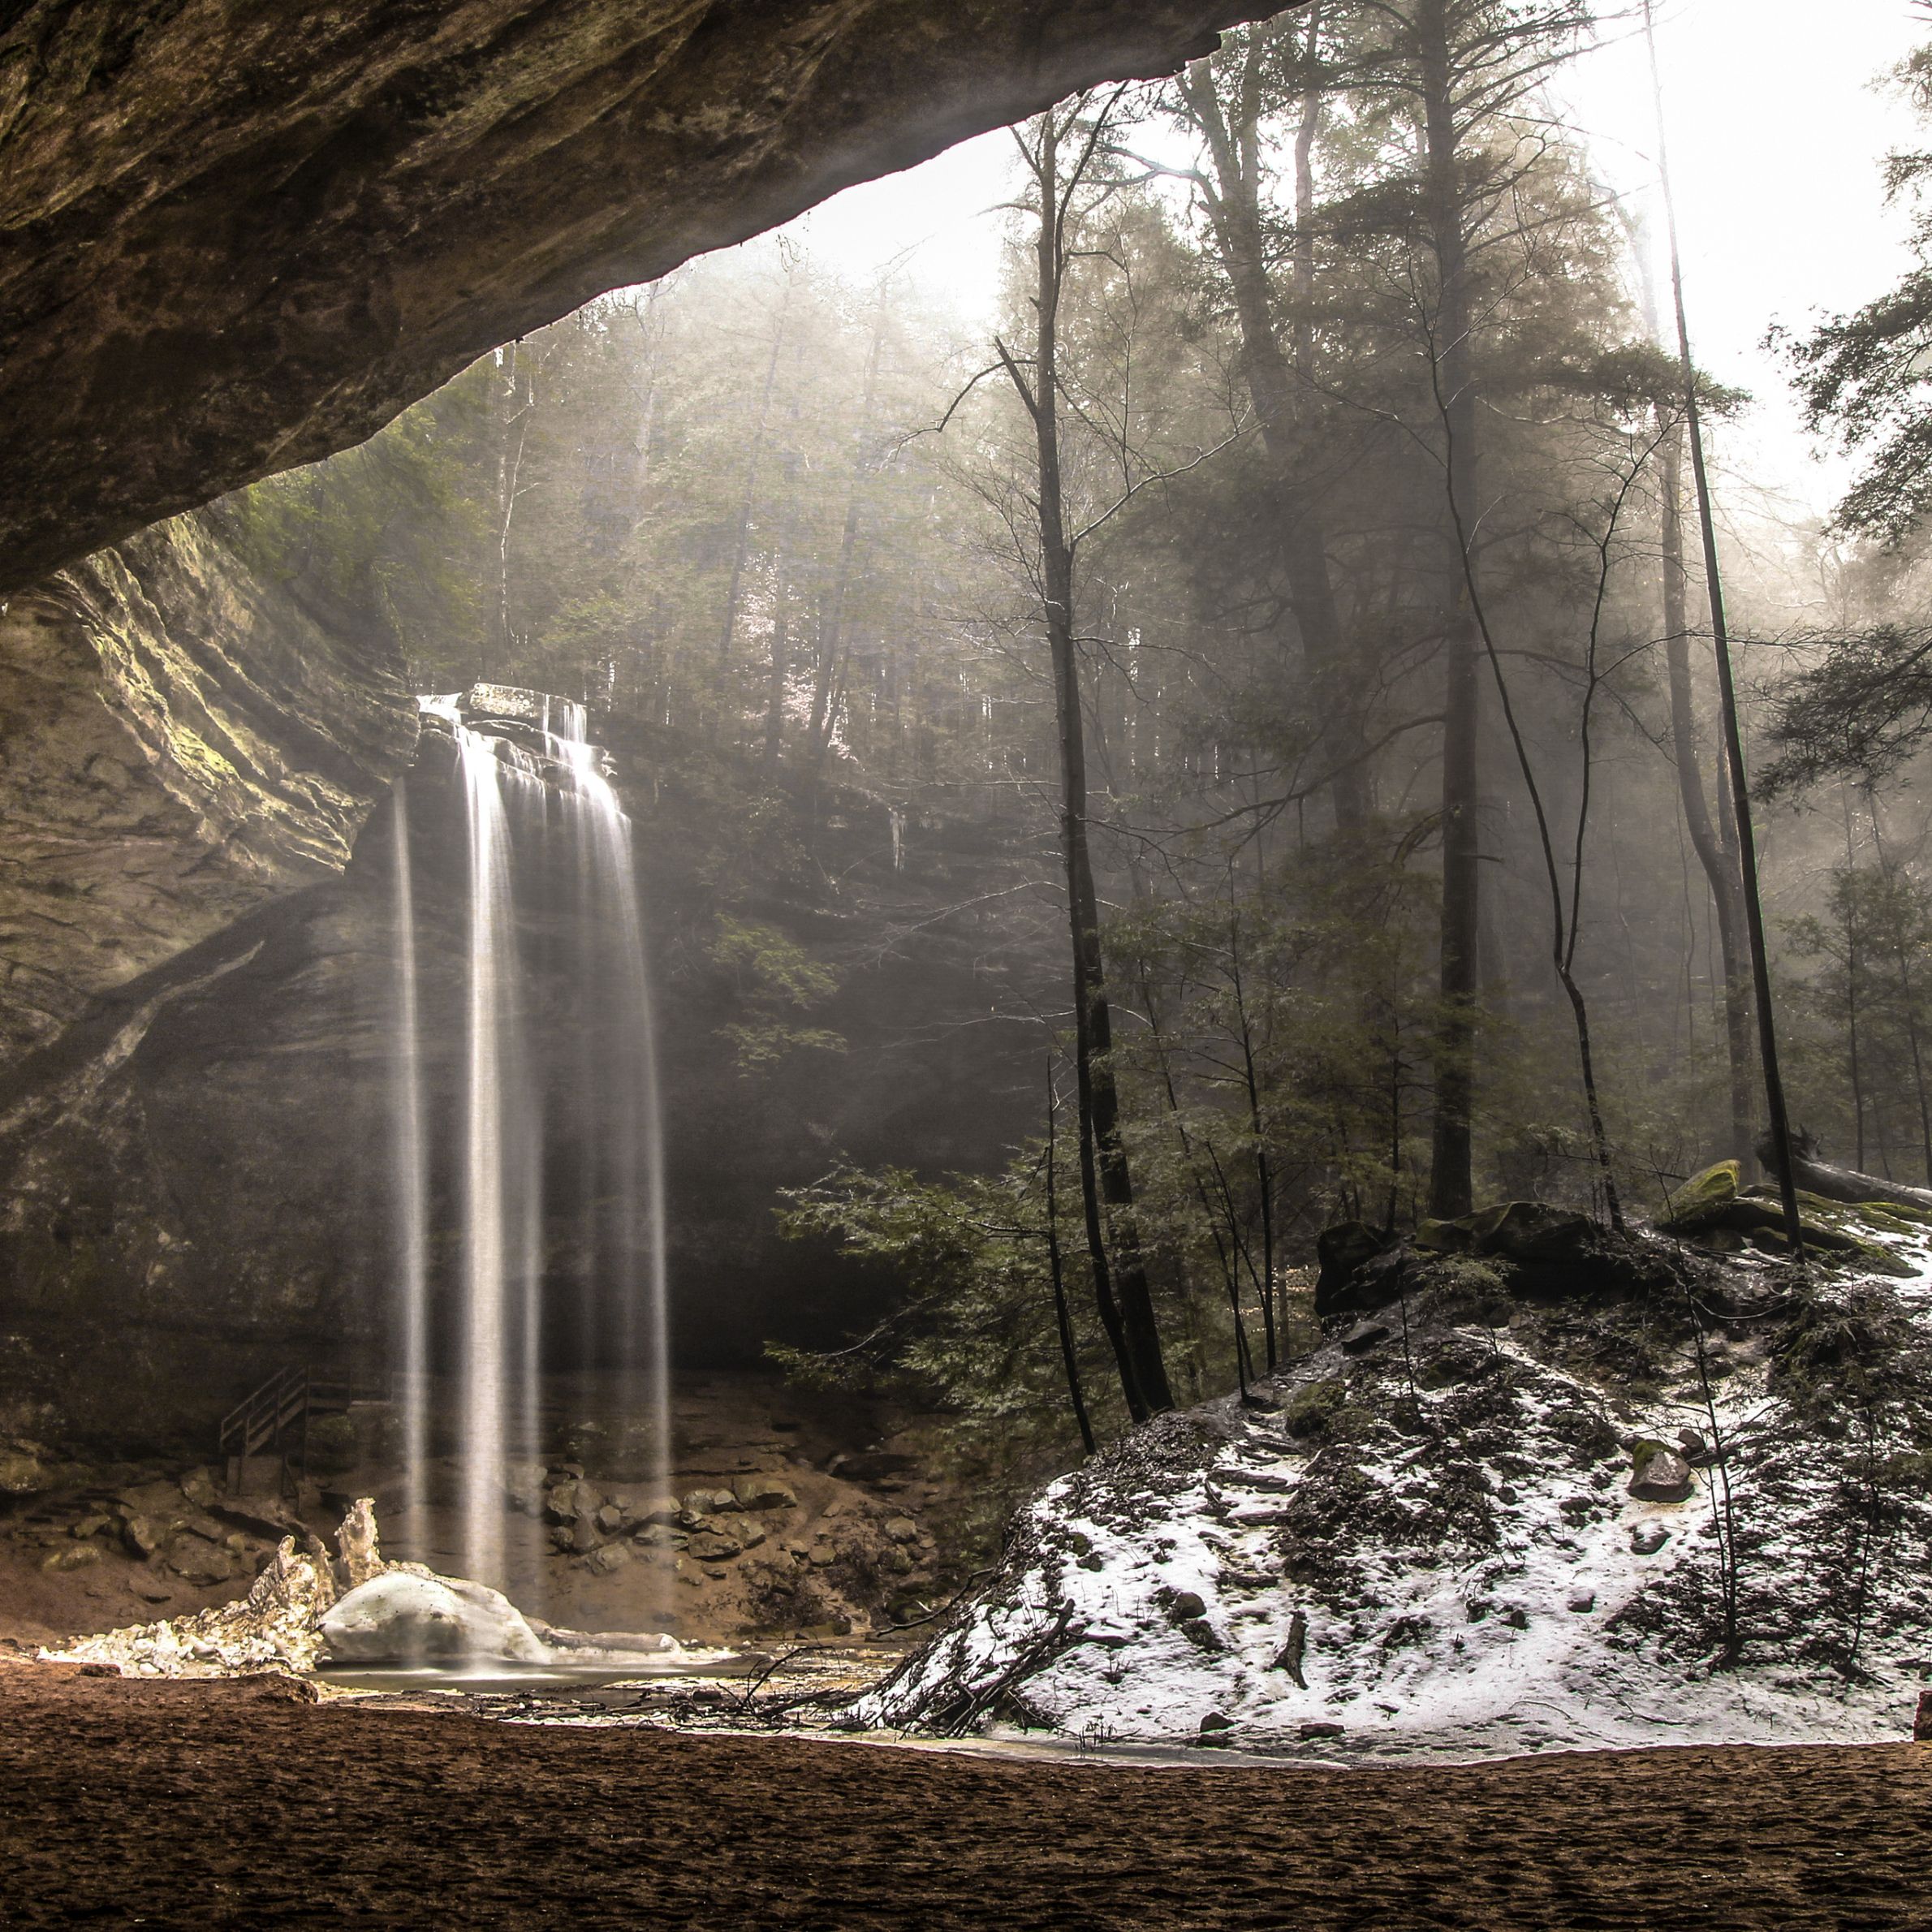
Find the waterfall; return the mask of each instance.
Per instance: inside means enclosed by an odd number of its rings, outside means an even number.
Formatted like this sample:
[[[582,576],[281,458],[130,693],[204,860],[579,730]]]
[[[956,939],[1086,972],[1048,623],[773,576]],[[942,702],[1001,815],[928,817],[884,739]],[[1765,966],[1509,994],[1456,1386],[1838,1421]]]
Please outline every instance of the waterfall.
[[[509,828],[496,740],[459,725],[457,743],[468,840],[468,974],[463,1200],[464,1231],[460,1460],[462,1546],[469,1576],[493,1582],[502,1574],[504,1433],[507,1370],[505,1336],[513,1193],[521,1192],[522,1170],[508,1145],[514,1137],[506,1112],[516,1101],[515,1030],[515,937],[511,897]]]
[[[392,1154],[396,1210],[396,1352],[399,1363],[405,1490],[411,1507],[420,1507],[425,1496],[429,1448],[429,1315],[427,1270],[427,1149],[424,1131],[414,903],[407,781],[399,779],[394,792],[393,916],[395,970]]]
[[[667,1475],[669,1459],[666,1252],[662,1119],[653,1011],[631,825],[604,770],[601,750],[588,740],[583,705],[546,698],[542,723],[546,746],[572,777],[563,803],[576,852],[580,957],[598,1023],[580,1032],[605,1105],[588,1107],[584,1167],[592,1178],[584,1218],[587,1254],[605,1277],[585,1298],[586,1350],[617,1365],[648,1419],[653,1476]]]
[[[397,791],[395,1126],[399,1267],[397,1335],[405,1384],[403,1428],[412,1496],[424,1494],[430,1429],[420,1371],[435,1358],[447,1369],[458,1494],[453,1557],[465,1575],[501,1586],[508,1582],[511,1465],[544,1455],[540,1372],[554,1353],[615,1381],[629,1439],[643,1432],[652,1478],[667,1475],[669,1447],[662,1140],[651,997],[631,829],[580,705],[494,685],[420,702],[425,720],[451,743],[461,839],[462,987],[459,1098],[452,1119],[458,1263],[442,1287],[441,1322],[432,1322],[428,1191],[433,1131],[422,1095],[419,974],[407,807]],[[577,1306],[551,1309],[555,1283],[576,1273]],[[576,1204],[576,1241],[558,1239],[558,1214]]]

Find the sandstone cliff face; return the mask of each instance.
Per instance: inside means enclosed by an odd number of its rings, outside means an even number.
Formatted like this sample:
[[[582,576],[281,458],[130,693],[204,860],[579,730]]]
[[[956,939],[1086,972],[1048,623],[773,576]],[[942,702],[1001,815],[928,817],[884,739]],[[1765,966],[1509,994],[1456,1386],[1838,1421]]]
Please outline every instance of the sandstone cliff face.
[[[238,571],[207,520],[183,517],[99,554],[0,609],[0,812],[8,831],[0,883],[0,1066],[71,1025],[97,997],[182,953],[275,896],[340,873],[371,804],[413,753],[416,721],[398,662],[383,641],[343,636],[315,621],[287,595]]]
[[[1211,45],[1214,28],[1274,10],[1235,0],[339,0],[326,7],[233,0],[29,0],[0,11],[0,595],[175,511],[357,442],[484,351],[618,287],[773,226],[847,184],[903,167],[1099,78],[1167,71]]]
[[[209,1454],[214,1421],[270,1372],[299,1363],[351,1373],[382,1369],[390,1341],[394,777],[408,757],[428,1106],[446,1154],[431,1174],[434,1283],[447,1287],[459,1263],[459,1177],[450,1170],[463,1108],[468,865],[464,813],[443,740],[419,735],[396,669],[377,645],[343,636],[238,570],[207,525],[191,520],[150,534],[14,606],[0,626],[0,685],[8,718],[0,781],[18,862],[1,883],[13,968],[0,1008],[0,1412],[24,1399],[52,1434]],[[755,1360],[767,1337],[826,1343],[867,1320],[869,1285],[832,1255],[780,1241],[772,1217],[780,1187],[817,1178],[837,1154],[939,1169],[987,1165],[1024,1128],[1036,1097],[1032,1035],[988,1022],[1003,988],[983,907],[1011,878],[1014,855],[990,831],[914,826],[899,841],[882,804],[833,796],[822,830],[821,867],[744,884],[740,854],[720,860],[719,804],[692,748],[640,738],[619,748],[637,833],[663,1050],[675,1329],[683,1364]],[[745,1072],[730,1030],[754,1015],[739,976],[715,956],[721,866],[735,912],[836,972],[843,983],[809,1018],[838,1040]],[[556,1081],[546,1267],[567,1284],[576,1272],[570,1083],[584,1051],[584,992],[540,908],[528,916],[533,1060]]]
[[[132,1435],[157,1425],[144,1395],[207,1386],[209,1339],[223,1330],[276,1335],[277,1360],[303,1319],[331,1319],[332,1236],[278,1182],[308,1160],[324,1185],[339,1182],[302,1088],[302,1055],[339,1037],[340,884],[364,819],[415,753],[416,714],[393,651],[382,639],[344,635],[239,567],[209,518],[179,519],[88,560],[0,610],[0,812],[8,830],[0,902],[0,1340],[6,1392],[50,1397],[58,1415],[92,1409]],[[231,1056],[249,972],[286,983],[287,998],[261,1020],[270,1104],[236,1105]],[[179,1028],[157,1046],[157,1026],[193,1011],[201,1030]]]

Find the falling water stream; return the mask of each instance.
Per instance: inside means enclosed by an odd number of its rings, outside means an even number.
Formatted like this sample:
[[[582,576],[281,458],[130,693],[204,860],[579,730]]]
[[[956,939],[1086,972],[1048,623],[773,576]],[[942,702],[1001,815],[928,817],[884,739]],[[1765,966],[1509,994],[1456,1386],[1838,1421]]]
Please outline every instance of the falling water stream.
[[[512,1469],[543,1454],[539,1408],[545,1352],[565,1325],[546,1305],[554,1284],[574,1281],[568,1354],[616,1378],[630,1439],[647,1436],[652,1477],[662,1480],[668,1466],[663,1155],[652,1006],[631,830],[580,704],[498,686],[419,701],[452,744],[466,863],[463,876],[464,982],[459,1104],[446,1126],[425,1104],[416,867],[410,863],[408,800],[397,792],[395,1122],[399,1305],[396,1319],[408,1490],[412,1499],[432,1493],[435,1445],[425,1370],[434,1357],[447,1364],[449,1435],[457,1481],[455,1554],[466,1576],[504,1584]],[[438,1321],[428,1177],[440,1167],[454,1177],[457,1261],[444,1284]],[[525,928],[546,934],[543,968],[567,988],[560,1018],[549,1017],[537,1046],[532,1002],[537,997]],[[558,1204],[575,1205],[575,1233],[557,1240]],[[445,1160],[437,1161],[438,1128],[451,1136]]]

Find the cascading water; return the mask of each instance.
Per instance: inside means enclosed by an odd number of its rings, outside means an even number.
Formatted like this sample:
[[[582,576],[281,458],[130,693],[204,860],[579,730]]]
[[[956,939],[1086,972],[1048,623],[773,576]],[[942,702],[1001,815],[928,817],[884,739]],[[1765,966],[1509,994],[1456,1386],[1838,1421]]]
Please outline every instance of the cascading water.
[[[416,957],[416,924],[407,780],[399,780],[394,791],[393,913],[395,977],[393,1104],[393,1147],[398,1295],[395,1343],[399,1369],[406,1498],[411,1508],[420,1507],[425,1496],[429,1449],[429,1351],[427,1151],[423,1115],[419,991]]]
[[[422,992],[407,807],[400,787],[397,800],[395,1136],[399,1259],[398,1335],[410,1495],[430,1491],[431,1430],[422,1370],[434,1358],[448,1365],[456,1492],[454,1546],[438,1551],[472,1577],[502,1585],[511,1581],[506,1534],[516,1467],[544,1455],[539,1382],[548,1352],[615,1380],[626,1439],[662,1482],[669,1451],[662,1141],[650,992],[630,824],[588,732],[583,705],[499,687],[479,687],[463,696],[420,700],[425,719],[451,740],[464,848],[460,1089],[449,1158],[460,1259],[444,1284],[442,1322],[433,1322],[429,1175],[436,1170],[431,1113],[423,1098]],[[576,1276],[574,1309],[547,1308],[547,1288]]]

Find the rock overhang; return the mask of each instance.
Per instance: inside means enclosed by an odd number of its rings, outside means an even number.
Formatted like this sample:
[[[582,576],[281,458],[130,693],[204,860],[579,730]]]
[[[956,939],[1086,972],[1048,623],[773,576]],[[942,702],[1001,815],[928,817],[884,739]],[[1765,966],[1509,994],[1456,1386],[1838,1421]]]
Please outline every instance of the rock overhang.
[[[1164,73],[1211,48],[1217,29],[1277,10],[1248,0],[349,0],[323,10],[226,0],[30,0],[0,32],[0,405],[12,432],[0,451],[0,597],[163,516],[360,441],[477,356],[618,286],[653,279],[692,255],[758,234],[851,183],[901,169],[1091,82]]]

